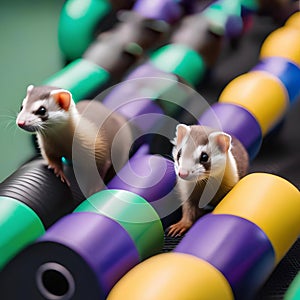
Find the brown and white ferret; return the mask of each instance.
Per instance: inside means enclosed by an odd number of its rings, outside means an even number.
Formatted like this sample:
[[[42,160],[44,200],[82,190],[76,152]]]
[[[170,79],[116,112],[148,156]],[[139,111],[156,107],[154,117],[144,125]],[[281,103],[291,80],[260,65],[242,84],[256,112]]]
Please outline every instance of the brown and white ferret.
[[[111,111],[98,101],[91,101],[87,100],[81,101],[76,105],[70,92],[63,89],[50,86],[36,86],[30,85],[27,89],[27,94],[23,101],[21,108],[16,120],[17,125],[26,131],[36,133],[41,153],[48,165],[60,179],[68,184],[70,184],[63,171],[62,156],[71,161],[77,156],[75,164],[82,184],[88,196],[103,187],[103,183],[99,178],[105,178],[109,170],[112,166],[112,151],[114,151],[115,163],[119,169],[127,161],[132,138],[130,128],[126,126],[126,120],[121,116]],[[122,127],[122,134],[118,134],[118,138],[115,142],[116,135]],[[96,168],[98,171],[98,176],[91,171]],[[114,149],[111,148],[114,142]]]
[[[197,125],[189,126],[182,124],[178,124],[176,130],[176,137],[171,141],[174,145],[173,151],[174,165],[175,171],[178,179],[177,184],[180,198],[182,202],[182,217],[179,222],[170,226],[168,231],[168,235],[173,236],[180,235],[187,231],[199,217],[206,213],[204,208],[207,204],[214,206],[221,200],[246,173],[249,165],[249,158],[247,152],[239,141],[235,138],[221,131],[218,131],[208,127]]]

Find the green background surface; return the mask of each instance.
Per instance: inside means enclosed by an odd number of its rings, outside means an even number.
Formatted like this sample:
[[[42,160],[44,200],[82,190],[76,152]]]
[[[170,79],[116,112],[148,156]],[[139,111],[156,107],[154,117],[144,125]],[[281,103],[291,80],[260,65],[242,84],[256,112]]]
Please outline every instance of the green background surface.
[[[13,0],[0,0],[0,70],[1,74],[0,85],[1,96],[0,101],[0,183],[24,162],[32,157],[35,152],[32,141],[31,135],[17,128],[15,124],[15,119],[22,101],[25,95],[26,88],[29,84],[33,84],[37,85],[63,67],[63,56],[60,52],[58,45],[58,38],[57,34],[60,12],[64,2],[63,0]]]

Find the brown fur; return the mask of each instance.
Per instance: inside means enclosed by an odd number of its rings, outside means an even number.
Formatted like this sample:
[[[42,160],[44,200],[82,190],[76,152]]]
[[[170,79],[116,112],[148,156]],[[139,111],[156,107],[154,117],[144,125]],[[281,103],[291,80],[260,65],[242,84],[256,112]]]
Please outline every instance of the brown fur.
[[[112,112],[99,102],[86,100],[80,102],[75,106],[73,100],[69,101],[70,98],[68,92],[56,93],[59,88],[44,86],[38,86],[40,87],[28,88],[26,100],[23,102],[24,106],[17,118],[18,125],[28,131],[36,130],[38,140],[41,152],[49,167],[53,169],[54,173],[69,184],[68,179],[65,177],[61,160],[62,157],[72,160],[76,177],[81,181],[81,187],[85,195],[88,196],[104,187],[103,183],[99,176],[106,181],[117,171],[124,165],[127,160],[132,142],[132,134],[131,129],[124,118],[116,113]],[[35,111],[40,100],[44,100],[40,103],[47,108],[47,114],[42,116],[39,115],[35,116]],[[54,113],[56,117],[51,117],[51,113]],[[25,120],[29,124],[22,125]],[[114,157],[113,165],[112,167],[112,160]],[[39,122],[41,126],[37,125]]]
[[[201,199],[202,200],[212,206],[216,206],[222,199],[232,188],[237,182],[241,178],[246,175],[249,163],[249,158],[247,153],[242,144],[235,138],[231,137],[231,151],[235,163],[232,165],[229,155],[227,151],[223,154],[227,156],[223,176],[214,177],[209,175],[212,167],[208,162],[207,165],[203,164],[207,178],[199,177],[195,180],[185,180],[178,177],[178,187],[182,202],[182,219],[177,223],[171,226],[169,230],[169,235],[173,235],[181,234],[188,230],[197,219],[207,212],[204,208],[199,207],[199,201],[201,197],[206,197]],[[192,154],[198,145],[207,145],[210,143],[208,136],[212,133],[217,131],[211,128],[195,125],[190,127],[189,137],[184,146],[187,152]],[[226,148],[225,141],[218,140],[221,154]],[[179,139],[181,143],[183,139],[181,131]],[[207,194],[203,194],[205,188]]]

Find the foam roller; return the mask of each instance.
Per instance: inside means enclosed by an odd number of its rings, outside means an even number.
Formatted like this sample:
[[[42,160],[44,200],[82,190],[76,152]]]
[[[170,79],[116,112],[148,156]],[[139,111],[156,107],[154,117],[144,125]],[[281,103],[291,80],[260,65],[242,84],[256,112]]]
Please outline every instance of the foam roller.
[[[149,203],[141,197],[128,191],[120,190],[105,190],[93,195],[76,208],[75,212],[93,212],[102,215],[104,215],[117,221],[129,234],[133,240],[138,250],[141,261],[161,250],[163,246],[163,229],[158,215]]]
[[[258,226],[268,237],[273,246],[275,253],[275,262],[278,263],[283,257],[298,237],[300,233],[300,194],[298,189],[293,185],[284,179],[274,175],[261,173],[253,173],[240,180],[237,184],[224,198],[214,210],[212,214],[225,214],[234,215],[250,221]]]
[[[0,201],[0,269],[19,251],[44,233],[45,229],[40,219],[34,211],[23,203],[12,198],[0,196]]]
[[[108,300],[117,300],[121,299],[128,300],[164,300],[168,299],[176,300],[180,300],[184,299],[189,300],[209,300],[213,299],[232,300],[234,299],[232,291],[228,283],[222,274],[218,270],[208,263],[190,255],[179,253],[165,253],[153,257],[141,263],[133,269],[128,272],[114,287],[108,297]]]
[[[92,62],[85,59],[77,59],[49,78],[42,84],[59,87],[68,90],[72,93],[74,101],[77,102],[83,99],[87,99],[89,96],[94,94],[106,85],[110,78],[110,76],[108,72],[99,66]]]
[[[300,88],[299,84],[300,76],[300,70],[299,66],[298,66],[284,58],[280,57],[271,57],[263,60],[250,71],[263,71],[274,76],[275,80],[277,77],[282,84],[286,90],[288,94],[290,103],[293,104],[298,98],[300,94]]]
[[[275,255],[273,247],[268,238],[260,228],[247,220],[231,215],[218,215],[208,214],[197,221],[177,246],[174,251],[180,253],[190,254],[209,263],[219,270],[228,281],[232,289],[236,299],[252,299],[256,293],[272,272],[275,262]]]
[[[298,65],[300,65],[300,31],[298,27],[292,26],[285,26],[276,30],[267,37],[263,44],[261,48],[260,54],[260,58],[263,59],[276,56],[285,58],[289,60]]]
[[[228,103],[221,103],[219,102],[214,104],[202,114],[198,120],[199,125],[207,126],[223,131],[235,137],[240,141],[247,151],[249,155],[250,159],[254,159],[258,152],[260,148],[262,141],[262,134],[260,126],[256,119],[249,111],[242,107],[234,104]]]
[[[282,118],[287,110],[289,104],[287,92],[280,82],[273,76],[263,72],[257,71],[253,71],[239,76],[229,83],[222,92],[219,98],[219,102],[224,103],[229,103],[241,106],[250,112],[256,118],[260,125],[263,135],[270,131]]]

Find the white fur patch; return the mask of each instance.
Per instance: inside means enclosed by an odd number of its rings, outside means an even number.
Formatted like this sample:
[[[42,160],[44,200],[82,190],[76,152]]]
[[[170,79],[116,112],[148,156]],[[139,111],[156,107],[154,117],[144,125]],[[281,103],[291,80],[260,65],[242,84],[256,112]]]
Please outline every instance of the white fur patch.
[[[38,100],[33,103],[31,105],[30,111],[33,112],[34,112],[40,108],[41,106],[45,106],[46,102],[46,100]]]
[[[200,157],[202,152],[204,152],[208,153],[208,146],[206,145],[201,145],[199,146],[195,149],[195,150],[193,154],[193,158],[196,160],[199,160]]]
[[[173,143],[178,149],[182,148],[184,144],[186,144],[187,141],[189,137],[191,129],[190,126],[188,126],[184,124],[178,124],[176,128],[176,137],[174,138]],[[183,138],[180,144],[178,144],[178,128],[181,128],[179,127],[184,127],[186,131],[186,133]]]

